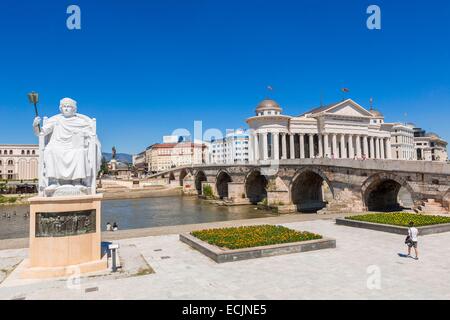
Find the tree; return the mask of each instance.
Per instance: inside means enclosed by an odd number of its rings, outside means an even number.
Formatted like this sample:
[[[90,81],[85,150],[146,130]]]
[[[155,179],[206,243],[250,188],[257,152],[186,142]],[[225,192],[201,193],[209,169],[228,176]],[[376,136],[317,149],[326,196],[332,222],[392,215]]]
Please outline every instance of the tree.
[[[101,162],[100,172],[98,173],[108,174],[109,170],[108,169],[108,164],[104,156],[103,155]]]

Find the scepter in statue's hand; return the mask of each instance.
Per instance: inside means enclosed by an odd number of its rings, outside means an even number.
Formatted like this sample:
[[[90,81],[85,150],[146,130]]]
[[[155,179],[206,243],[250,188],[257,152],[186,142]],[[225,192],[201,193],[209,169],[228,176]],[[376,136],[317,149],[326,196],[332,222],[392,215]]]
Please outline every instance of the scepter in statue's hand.
[[[35,114],[35,118],[33,124],[33,125],[35,128],[37,123],[38,131],[39,133],[40,131],[40,119],[38,115],[37,105],[39,98],[39,97],[38,93],[34,92],[28,93],[28,96],[29,102],[33,104],[34,106]]]

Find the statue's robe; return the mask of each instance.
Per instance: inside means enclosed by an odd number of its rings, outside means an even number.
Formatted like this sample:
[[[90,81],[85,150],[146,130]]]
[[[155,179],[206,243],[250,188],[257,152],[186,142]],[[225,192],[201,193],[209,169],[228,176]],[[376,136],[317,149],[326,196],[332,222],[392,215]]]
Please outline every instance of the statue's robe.
[[[97,173],[100,168],[101,162],[101,148],[100,143],[97,138],[92,141],[93,130],[91,120],[86,116],[80,114],[76,114],[71,117],[66,117],[62,114],[58,114],[48,119],[40,131],[49,136],[49,140],[44,149],[44,160],[46,175],[47,178],[51,178],[63,180],[85,179],[91,177]],[[96,145],[94,159],[96,159],[96,168],[92,169],[92,165],[89,159],[89,146],[92,142]]]

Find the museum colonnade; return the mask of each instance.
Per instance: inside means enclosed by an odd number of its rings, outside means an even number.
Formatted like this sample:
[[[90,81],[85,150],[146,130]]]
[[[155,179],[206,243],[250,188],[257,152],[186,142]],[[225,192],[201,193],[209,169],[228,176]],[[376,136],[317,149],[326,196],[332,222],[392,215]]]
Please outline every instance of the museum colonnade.
[[[328,133],[323,134],[309,133],[264,132],[255,132],[249,135],[249,153],[250,161],[267,160],[292,159],[317,158],[354,159],[355,157],[359,159],[365,158],[370,159],[391,159],[391,143],[389,138],[363,135]]]

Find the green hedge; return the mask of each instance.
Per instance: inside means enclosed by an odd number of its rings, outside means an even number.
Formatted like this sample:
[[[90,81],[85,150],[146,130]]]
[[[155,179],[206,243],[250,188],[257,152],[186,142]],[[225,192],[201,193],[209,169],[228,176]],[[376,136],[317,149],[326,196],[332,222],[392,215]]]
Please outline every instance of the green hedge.
[[[0,195],[0,203],[15,203],[17,201],[17,197],[6,197],[2,195]]]
[[[450,217],[439,216],[418,214],[399,212],[395,212],[393,213],[377,213],[361,215],[346,217],[346,219],[350,220],[370,222],[390,225],[403,226],[408,226],[410,221],[412,221],[416,227],[421,226],[434,225],[439,224],[450,223]]]
[[[191,232],[192,235],[210,244],[223,248],[232,249],[236,249],[254,247],[277,244],[286,243],[305,241],[309,240],[322,239],[321,235],[316,234],[304,231],[297,231],[282,226],[266,225],[260,225],[256,226],[249,226],[213,229],[204,230]]]

